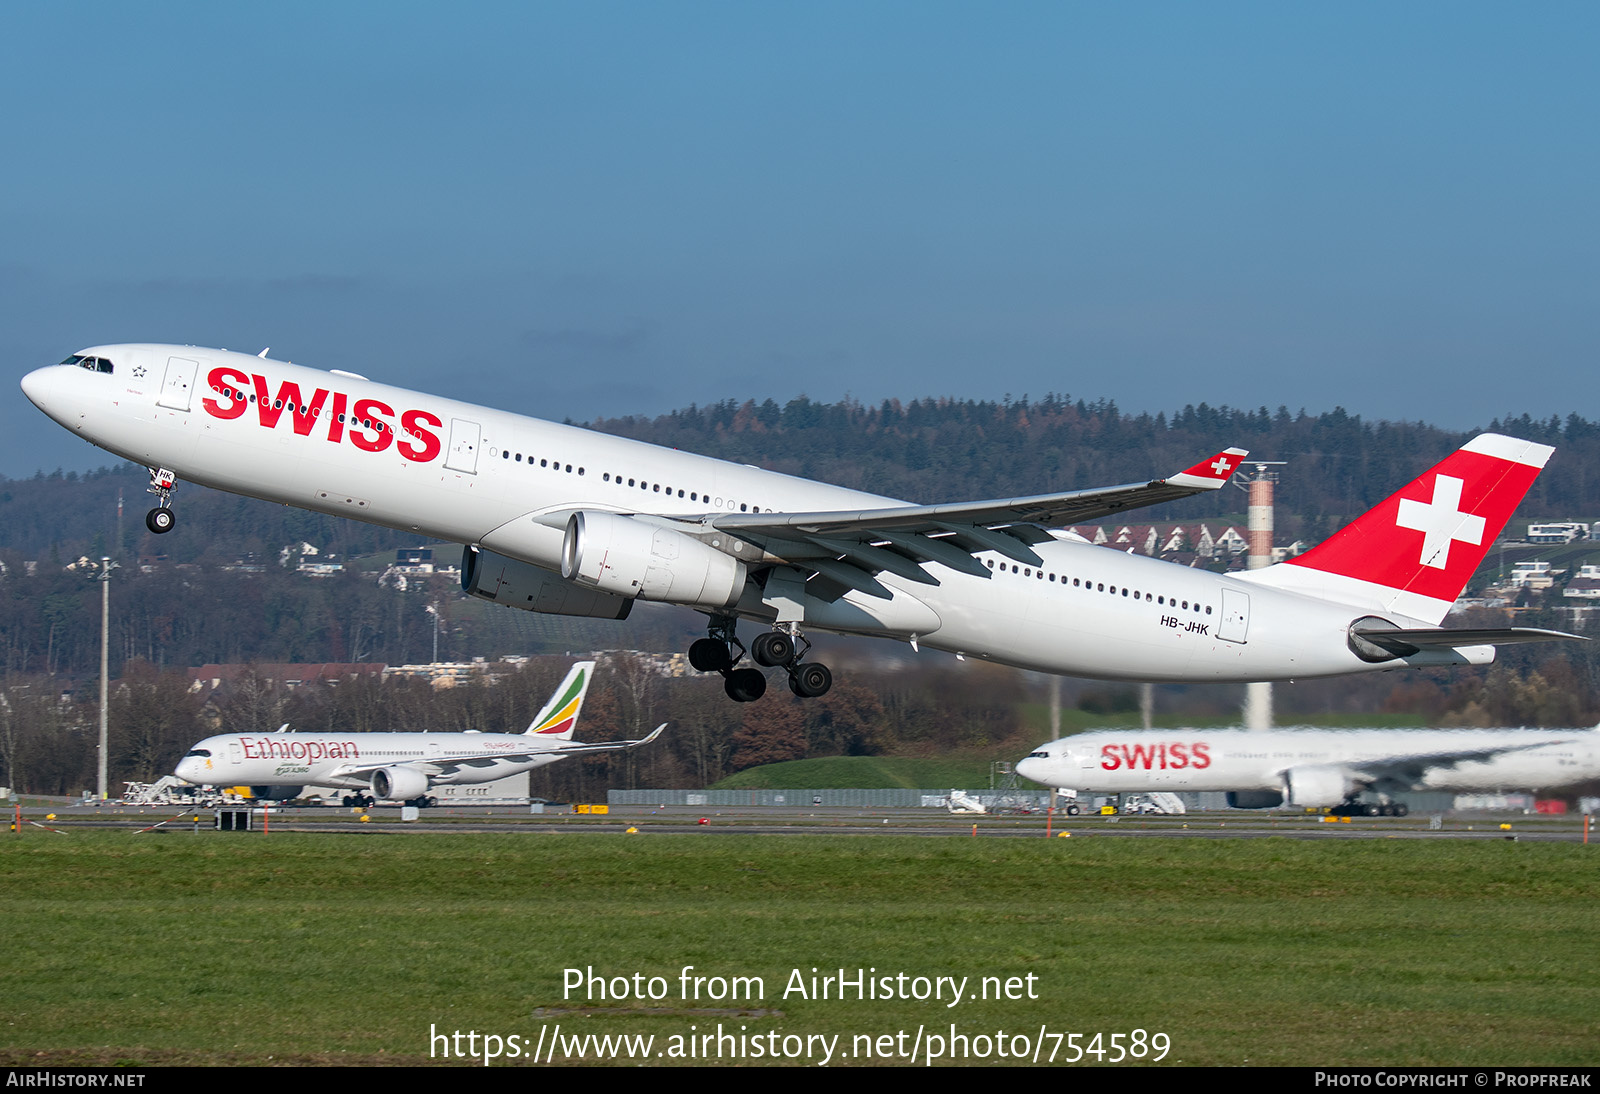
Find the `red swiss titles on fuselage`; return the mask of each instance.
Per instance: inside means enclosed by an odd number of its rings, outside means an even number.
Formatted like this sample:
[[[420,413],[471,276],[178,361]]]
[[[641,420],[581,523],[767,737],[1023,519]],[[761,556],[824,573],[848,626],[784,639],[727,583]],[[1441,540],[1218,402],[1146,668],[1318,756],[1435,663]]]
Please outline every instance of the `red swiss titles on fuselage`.
[[[347,412],[348,394],[317,387],[308,397],[303,396],[299,383],[283,380],[275,394],[270,391],[268,378],[224,366],[212,369],[206,378],[212,393],[201,401],[207,413],[222,420],[238,419],[250,408],[252,393],[260,427],[274,430],[287,412],[294,433],[309,437],[320,419],[327,422],[326,441],[337,444],[347,438],[357,448],[378,453],[393,445],[401,456],[413,462],[429,462],[438,457],[443,447],[436,430],[442,429],[442,420],[430,412],[412,408],[399,413],[398,431],[394,421],[396,410],[378,399],[358,398]]]
[[[1201,742],[1165,742],[1154,744],[1106,744],[1101,747],[1101,768],[1109,772],[1121,769],[1134,770],[1204,769],[1210,766],[1209,744]]]

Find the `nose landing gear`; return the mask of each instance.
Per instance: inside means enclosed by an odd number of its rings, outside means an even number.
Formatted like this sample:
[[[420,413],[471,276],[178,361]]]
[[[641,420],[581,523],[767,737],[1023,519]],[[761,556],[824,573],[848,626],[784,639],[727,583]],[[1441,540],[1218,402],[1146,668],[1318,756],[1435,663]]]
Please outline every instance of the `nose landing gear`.
[[[149,531],[155,534],[165,534],[175,526],[175,514],[170,506],[170,497],[175,485],[176,477],[175,472],[162,468],[149,468],[150,483],[149,492],[158,495],[159,505],[147,513],[145,522]]]

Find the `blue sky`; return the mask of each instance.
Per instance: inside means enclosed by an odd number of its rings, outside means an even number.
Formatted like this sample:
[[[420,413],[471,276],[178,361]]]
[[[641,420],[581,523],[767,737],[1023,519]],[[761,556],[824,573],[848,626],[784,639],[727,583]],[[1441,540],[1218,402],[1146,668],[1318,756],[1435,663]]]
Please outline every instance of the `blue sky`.
[[[1471,428],[1505,412],[1597,416],[1590,371],[1600,343],[1598,6],[1590,4],[975,3],[17,4],[0,6],[0,353],[14,377],[89,344],[139,340],[229,346],[554,418],[646,413],[721,399],[1040,395],[1053,391],[1153,411],[1200,402],[1330,409]],[[0,432],[0,475],[109,462],[36,412],[14,387]]]

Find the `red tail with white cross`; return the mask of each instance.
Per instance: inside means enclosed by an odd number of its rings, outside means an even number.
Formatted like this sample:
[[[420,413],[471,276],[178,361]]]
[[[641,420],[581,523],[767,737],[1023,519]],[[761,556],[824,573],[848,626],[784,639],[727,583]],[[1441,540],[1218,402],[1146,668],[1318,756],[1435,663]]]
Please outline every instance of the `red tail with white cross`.
[[[1554,450],[1548,446],[1494,434],[1483,433],[1323,543],[1285,564],[1406,593],[1407,604],[1437,603],[1439,619],[1464,588]]]

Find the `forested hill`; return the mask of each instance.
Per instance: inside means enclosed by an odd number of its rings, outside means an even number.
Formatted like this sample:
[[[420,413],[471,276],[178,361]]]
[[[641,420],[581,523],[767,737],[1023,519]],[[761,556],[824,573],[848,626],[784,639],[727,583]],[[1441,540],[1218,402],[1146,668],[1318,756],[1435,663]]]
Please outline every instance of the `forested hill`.
[[[1245,446],[1256,458],[1285,461],[1278,496],[1279,532],[1292,538],[1321,539],[1344,518],[1368,508],[1469,436],[1417,422],[1368,422],[1341,409],[1315,414],[1192,405],[1170,415],[1123,415],[1114,404],[1051,397],[1000,402],[927,399],[869,407],[854,403],[726,401],[646,419],[632,417],[580,423],[597,430],[919,502],[961,500],[1103,486],[1166,475],[1226,446]],[[119,539],[115,510],[119,488],[125,500],[118,555],[159,548],[177,562],[231,561],[245,553],[275,553],[284,544],[304,540],[347,556],[421,542],[396,532],[180,484],[175,500],[181,531],[158,542],[144,532],[143,515],[150,504],[144,470],[123,465],[81,475],[43,472],[0,480],[0,548],[35,560],[99,554]],[[1554,445],[1558,451],[1519,513],[1522,517],[1600,518],[1600,484],[1587,473],[1600,456],[1600,426],[1572,413],[1565,421],[1507,417],[1485,428]],[[1147,520],[1185,520],[1243,513],[1243,493],[1227,489],[1139,514]]]
[[[865,406],[853,402],[815,403],[802,397],[785,404],[726,401],[656,417],[608,419],[589,424],[599,430],[923,503],[1086,488],[1140,480],[1175,472],[1222,448],[1241,445],[1259,459],[1286,461],[1278,493],[1279,512],[1304,517],[1312,534],[1319,525],[1364,511],[1471,436],[1416,422],[1368,422],[1341,409],[1317,414],[1190,405],[1172,414],[1123,415],[1114,404],[1048,396],[1043,399],[995,402],[930,399]],[[1553,445],[1559,450],[1521,512],[1528,517],[1600,515],[1600,484],[1586,473],[1600,454],[1600,426],[1577,416],[1536,421],[1525,415],[1491,422],[1484,429]],[[1177,520],[1243,511],[1242,495],[1228,490],[1150,511],[1145,520]]]

